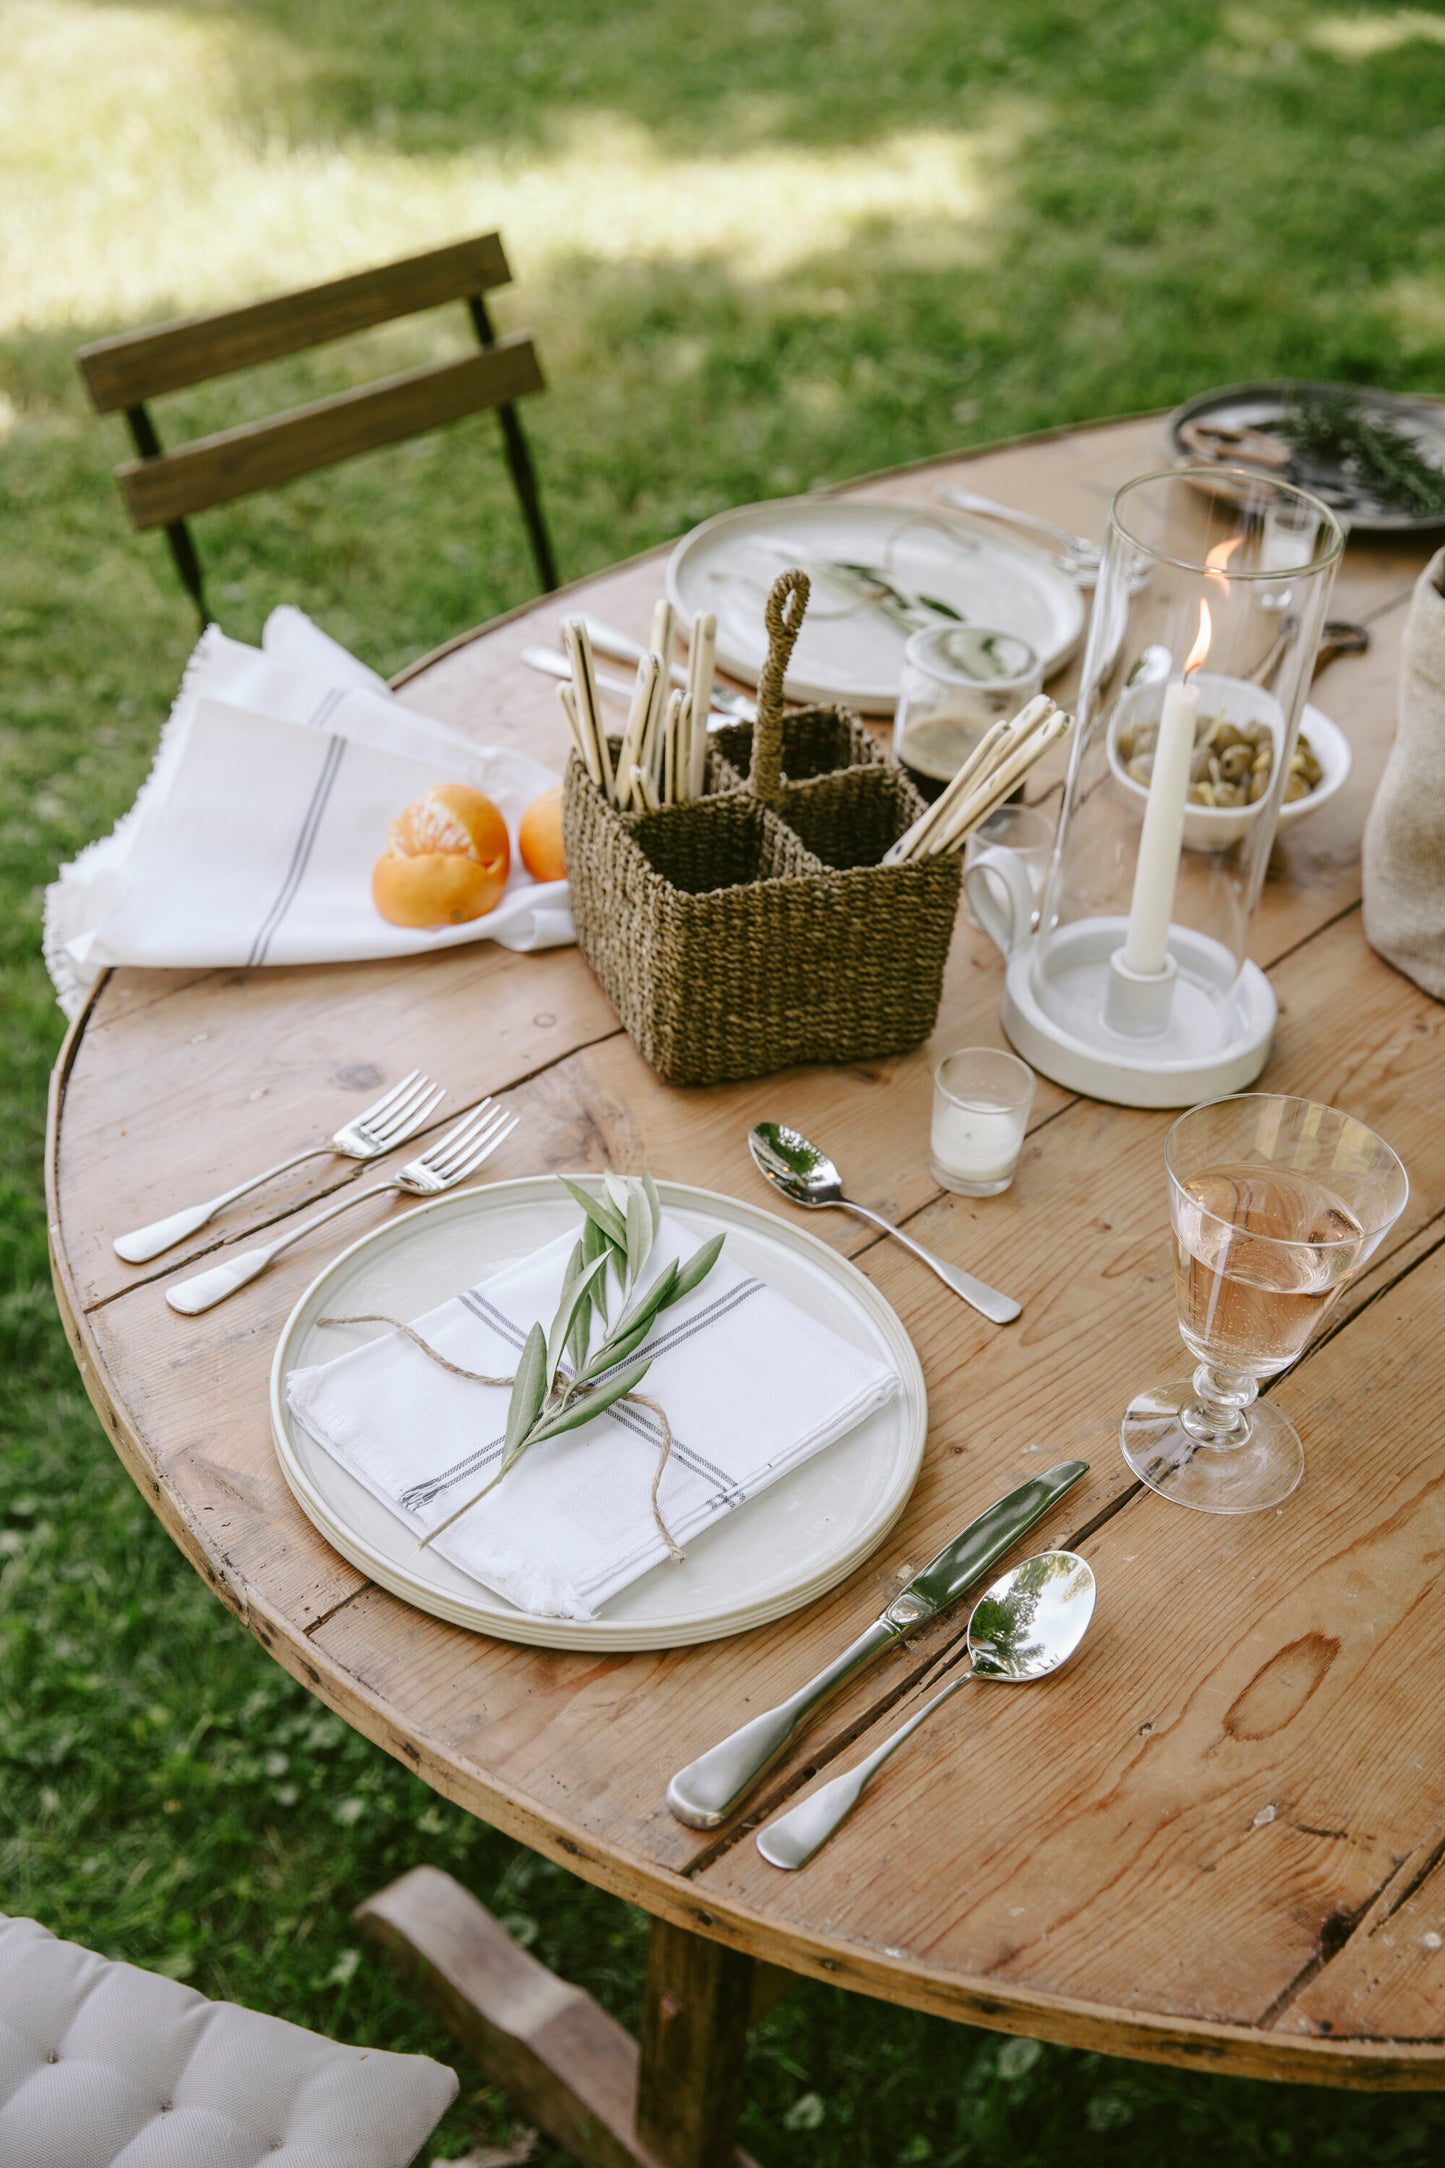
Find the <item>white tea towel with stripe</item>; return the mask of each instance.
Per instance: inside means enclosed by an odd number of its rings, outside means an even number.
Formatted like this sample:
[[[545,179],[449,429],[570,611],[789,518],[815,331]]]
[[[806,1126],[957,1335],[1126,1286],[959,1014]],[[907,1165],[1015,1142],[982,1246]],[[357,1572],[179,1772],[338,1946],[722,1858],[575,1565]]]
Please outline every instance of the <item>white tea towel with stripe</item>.
[[[483,791],[499,805],[513,839],[525,808],[559,778],[519,751],[483,747],[406,707],[379,678],[289,606],[271,614],[258,651],[209,628],[192,655],[145,786],[114,831],[61,869],[45,900],[45,955],[62,1006],[72,1014],[95,976],[108,965],[213,966],[304,963],[402,955],[487,937],[523,951],[573,940],[566,882],[534,883],[515,854],[505,894],[493,912],[467,924],[426,932],[392,926],[374,909],[369,881],[392,819],[432,784],[461,781]]]
[[[896,1372],[850,1344],[733,1262],[725,1249],[711,1272],[689,1297],[662,1313],[644,1349],[654,1358],[638,1389],[665,1409],[674,1440],[657,1495],[664,1524],[684,1550],[702,1531],[851,1430],[899,1389]],[[583,1427],[529,1448],[491,1491],[435,1541],[436,1552],[525,1612],[582,1619],[668,1556],[650,1504],[664,1433],[651,1409],[623,1400]],[[497,1471],[509,1394],[444,1371],[403,1336],[392,1331],[325,1364],[291,1371],[286,1384],[288,1407],[310,1436],[422,1538]],[[570,1233],[413,1322],[413,1330],[450,1361],[485,1376],[511,1378],[532,1324],[551,1325],[576,1234]],[[664,1211],[642,1285],[699,1247],[697,1239]]]

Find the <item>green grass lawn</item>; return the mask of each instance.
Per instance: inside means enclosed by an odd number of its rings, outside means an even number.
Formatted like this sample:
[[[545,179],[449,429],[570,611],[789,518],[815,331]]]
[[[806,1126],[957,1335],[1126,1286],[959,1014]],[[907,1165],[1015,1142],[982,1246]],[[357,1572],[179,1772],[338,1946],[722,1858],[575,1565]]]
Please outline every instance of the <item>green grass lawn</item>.
[[[635,2023],[646,1922],[441,1802],[292,1685],[194,1579],[123,1475],[89,1410],[56,1322],[47,1277],[40,1167],[44,1085],[62,1030],[39,960],[41,889],[59,861],[113,821],[136,788],[195,632],[159,538],[130,535],[110,473],[122,431],[87,414],[70,356],[89,337],[323,276],[496,224],[518,277],[497,316],[537,331],[551,389],[530,411],[543,484],[565,577],[664,539],[721,507],[1035,427],[1166,404],[1209,385],[1278,371],[1445,390],[1445,13],[1438,8],[1168,5],[1168,0],[771,0],[708,11],[673,0],[190,0],[0,0],[0,1089],[0,1909],[339,2036],[451,2052],[355,1945],[347,1914],[356,1898],[420,1858],[454,1870],[543,1955]],[[1445,2132],[1435,2101],[1332,2095],[1192,2076],[976,2033],[805,1985],[757,2034],[743,2139],[768,2168],[940,2168],[1006,2153],[1022,2168],[1174,2160],[1191,2148],[1232,2162],[1425,2163]],[[228,631],[254,639],[270,606],[294,599],[381,671],[528,595],[527,554],[485,419],[211,516],[199,528],[214,602]],[[427,317],[312,361],[162,404],[157,420],[177,435],[464,346],[461,325]],[[452,2156],[509,2130],[508,2108],[469,2070],[435,2150]]]

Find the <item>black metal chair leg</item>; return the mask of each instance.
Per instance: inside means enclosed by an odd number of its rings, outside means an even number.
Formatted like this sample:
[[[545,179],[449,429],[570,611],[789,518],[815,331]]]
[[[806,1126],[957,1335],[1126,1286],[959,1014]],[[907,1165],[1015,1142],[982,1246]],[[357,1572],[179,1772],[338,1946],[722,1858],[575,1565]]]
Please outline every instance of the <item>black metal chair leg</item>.
[[[182,583],[198,608],[202,633],[214,621],[206,603],[199,559],[188,526],[183,520],[168,524],[165,529],[168,543]],[[145,405],[136,405],[125,410],[128,425],[139,456],[145,460],[161,456],[162,447]]]
[[[543,590],[550,593],[560,584],[551,542],[542,512],[533,461],[521,421],[514,406],[506,403],[497,409],[508,467],[516,491]],[[467,303],[480,344],[485,348],[493,346],[494,336],[485,301],[479,296],[472,296]]]

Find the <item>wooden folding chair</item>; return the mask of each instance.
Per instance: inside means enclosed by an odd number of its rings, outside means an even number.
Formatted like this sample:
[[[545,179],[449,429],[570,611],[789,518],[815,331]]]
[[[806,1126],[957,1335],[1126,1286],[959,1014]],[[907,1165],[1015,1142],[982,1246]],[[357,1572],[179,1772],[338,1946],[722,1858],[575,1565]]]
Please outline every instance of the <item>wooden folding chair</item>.
[[[475,237],[381,267],[220,314],[177,321],[91,343],[76,355],[96,410],[124,411],[139,457],[115,469],[135,527],[164,527],[182,582],[198,606],[203,626],[210,622],[197,552],[186,520],[190,515],[484,410],[497,409],[506,455],[544,591],[558,586],[553,552],[541,511],[534,469],[514,401],[544,385],[530,334],[494,335],[484,296],[511,278],[499,235]],[[159,395],[269,362],[456,299],[465,302],[482,349],[480,353],[398,374],[284,413],[163,450],[145,403]]]

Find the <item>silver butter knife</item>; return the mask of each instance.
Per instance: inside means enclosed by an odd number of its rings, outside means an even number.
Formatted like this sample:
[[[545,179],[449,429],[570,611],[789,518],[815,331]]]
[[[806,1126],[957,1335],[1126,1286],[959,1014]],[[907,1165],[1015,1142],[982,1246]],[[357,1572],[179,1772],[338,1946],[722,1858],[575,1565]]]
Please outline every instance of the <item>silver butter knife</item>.
[[[529,667],[559,681],[571,683],[572,671],[568,658],[558,650],[538,645],[529,645],[522,650],[521,659]],[[632,684],[602,672],[595,672],[595,681],[599,689],[612,694],[622,701],[630,702],[634,688]]]
[[[694,1829],[711,1830],[728,1818],[781,1756],[807,1721],[878,1656],[954,1602],[1087,1473],[1088,1463],[1069,1459],[1007,1494],[953,1538],[864,1632],[829,1665],[779,1706],[761,1714],[677,1773],[667,1788],[666,1801],[674,1816]]]

